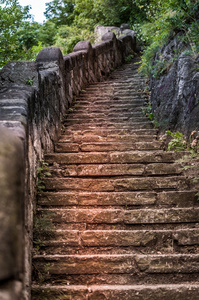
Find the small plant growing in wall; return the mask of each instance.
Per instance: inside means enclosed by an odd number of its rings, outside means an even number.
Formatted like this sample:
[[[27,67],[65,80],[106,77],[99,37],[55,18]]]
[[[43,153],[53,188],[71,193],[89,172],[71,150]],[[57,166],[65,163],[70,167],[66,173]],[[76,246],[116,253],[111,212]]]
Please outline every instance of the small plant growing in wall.
[[[43,284],[48,280],[50,279],[50,273],[49,271],[51,266],[50,263],[46,263],[44,266],[42,271],[39,270],[36,266],[37,265],[33,265],[33,277],[35,276],[37,279],[39,283],[39,284]],[[41,299],[43,299],[42,297]]]
[[[188,141],[185,140],[182,133],[178,132],[172,133],[174,132],[168,131],[167,130],[166,134],[172,137],[172,138],[168,145],[168,151],[182,151],[186,150],[190,152],[181,159],[177,161],[183,164],[183,166],[181,170],[186,172],[186,175],[190,178],[193,183],[198,185],[199,179],[199,135],[197,131],[193,131],[190,136]],[[196,195],[199,201],[199,192],[197,192]],[[199,189],[199,186],[194,186],[194,188]]]
[[[27,79],[26,84],[27,85],[28,85],[32,86],[33,84],[33,79]]]
[[[156,129],[157,128],[159,127],[159,124],[156,118],[155,117],[154,113],[152,111],[152,103],[150,102],[145,102],[144,105],[145,106],[140,109],[142,109],[142,113],[147,117],[150,119]]]
[[[36,215],[34,218],[33,225],[34,227],[33,242],[35,249],[39,251],[41,246],[44,246],[44,240],[48,240],[50,238],[54,237],[54,225],[52,219],[54,215],[53,213],[49,212],[45,212],[40,215]]]
[[[37,169],[37,176],[38,180],[37,185],[37,190],[39,194],[42,190],[46,189],[45,188],[45,178],[51,176],[51,173],[49,171],[49,167],[48,163],[47,163],[43,160],[41,160],[40,163],[40,165]]]

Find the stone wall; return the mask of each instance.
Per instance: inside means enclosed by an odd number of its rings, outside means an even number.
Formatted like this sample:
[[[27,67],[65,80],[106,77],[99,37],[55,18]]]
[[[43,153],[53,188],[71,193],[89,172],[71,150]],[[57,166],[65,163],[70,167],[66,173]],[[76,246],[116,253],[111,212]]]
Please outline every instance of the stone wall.
[[[165,68],[165,70],[161,76],[151,76],[150,81],[151,97],[152,107],[156,117],[160,125],[160,129],[164,131],[169,128],[172,131],[179,131],[183,133],[188,137],[193,130],[199,130],[199,55],[189,50],[183,41],[182,34],[179,33],[166,44],[156,55],[154,59],[154,68],[162,64]]]
[[[54,150],[54,143],[61,133],[61,123],[70,105],[83,88],[93,82],[105,80],[113,69],[122,64],[126,56],[136,47],[135,40],[132,36],[123,36],[117,39],[114,33],[109,32],[102,37],[102,42],[93,46],[87,41],[79,42],[75,47],[73,52],[63,57],[59,48],[55,47],[44,48],[39,54],[35,62],[10,62],[0,71],[0,127],[5,129],[0,132],[0,159],[4,160],[6,155],[5,163],[0,170],[0,177],[3,181],[1,188],[7,191],[0,201],[2,215],[0,217],[5,218],[5,225],[0,230],[1,243],[0,250],[0,298],[8,300],[30,299],[31,275],[32,224],[35,201],[35,194],[37,182],[37,168],[44,154]],[[13,231],[13,235],[7,241],[6,234]],[[13,204],[9,211],[6,206],[9,202]],[[11,137],[8,132],[12,132],[16,139]],[[11,147],[10,153],[5,151]],[[13,217],[13,222],[8,221]],[[3,274],[6,269],[8,273]]]

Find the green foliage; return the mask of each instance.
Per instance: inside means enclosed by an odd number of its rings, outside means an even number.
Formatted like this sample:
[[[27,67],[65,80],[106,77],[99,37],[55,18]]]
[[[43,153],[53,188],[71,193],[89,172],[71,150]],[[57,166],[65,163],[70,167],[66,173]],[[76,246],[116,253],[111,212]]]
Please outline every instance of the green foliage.
[[[44,213],[40,216],[36,216],[35,215],[33,224],[34,228],[34,232],[33,241],[35,246],[43,246],[42,239],[49,239],[50,237],[54,237],[54,226],[52,221],[53,213],[49,212]]]
[[[20,28],[21,22],[25,19],[29,18],[29,6],[22,8],[19,4],[17,0],[7,1],[1,1],[0,2],[0,39],[0,68],[10,60],[17,60],[22,58],[24,53],[19,50],[20,46],[20,42],[18,38],[18,29]]]
[[[194,184],[198,184],[194,187],[199,188],[198,181],[199,183],[199,136],[197,131],[193,131],[190,136],[189,139],[189,141],[187,141],[187,151],[188,149],[190,153],[189,154],[184,156],[182,159],[178,160],[178,162],[182,163],[183,167],[180,169],[185,172],[186,172],[186,174],[191,180]],[[196,196],[198,199],[199,201],[199,191],[197,194],[196,192]]]
[[[170,37],[174,36],[177,32],[182,32],[184,44],[190,47],[193,54],[196,55],[199,53],[199,38],[198,40],[199,32],[199,2],[191,0],[165,0],[161,1],[154,1],[153,4],[159,5],[159,9],[157,10],[152,9],[152,14],[150,15],[148,14],[147,22],[143,23],[139,25],[135,25],[139,28],[139,35],[145,43],[145,48],[142,59],[142,64],[140,68],[140,71],[147,76],[152,75],[157,78],[163,74],[168,68],[168,65],[172,65],[172,61],[168,62],[162,58],[153,65],[152,64],[153,59],[157,51],[161,49],[165,44]]]
[[[65,55],[72,52],[75,45],[80,41],[85,40],[89,40],[92,44],[94,41],[94,34],[89,31],[90,30],[84,29],[82,31],[82,29],[76,26],[70,26],[64,25],[60,27],[59,26],[58,32],[56,38],[56,42],[55,44],[60,47],[63,52],[64,56]]]
[[[142,107],[142,112],[145,116],[149,118],[153,124],[155,128],[158,128],[159,126],[159,124],[156,118],[155,117],[154,112],[152,110],[152,103],[150,102],[146,102],[144,103],[145,105],[146,106]]]
[[[32,86],[33,84],[33,80],[32,79],[28,79],[26,82],[26,84]]]
[[[40,165],[37,169],[37,173],[38,181],[37,186],[38,192],[40,192],[45,189],[45,178],[51,176],[51,172],[50,174],[49,169],[48,163],[47,163],[43,160],[41,160],[40,163]]]
[[[46,18],[47,19],[51,21],[58,27],[62,25],[71,25],[74,19],[74,15],[73,14],[75,1],[73,0],[54,0],[46,4],[46,10],[44,14],[45,14]]]
[[[30,60],[35,60],[38,54],[44,47],[40,41],[39,40],[38,45],[33,46],[32,48],[28,50],[24,56],[25,59]]]
[[[174,132],[174,133],[168,130],[167,132],[166,130],[166,134],[172,137],[172,140],[169,142],[168,147],[168,151],[182,151],[186,149],[187,149],[187,143],[183,136],[183,134],[179,132]]]
[[[135,55],[132,54],[128,55],[126,58],[125,56],[125,61],[126,63],[130,63],[134,57],[134,56]]]

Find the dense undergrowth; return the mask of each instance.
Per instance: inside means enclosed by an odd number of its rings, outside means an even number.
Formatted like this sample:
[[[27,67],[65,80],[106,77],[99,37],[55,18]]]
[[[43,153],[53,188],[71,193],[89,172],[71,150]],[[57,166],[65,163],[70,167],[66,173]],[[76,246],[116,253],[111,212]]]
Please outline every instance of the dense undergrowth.
[[[179,49],[173,49],[173,57],[168,61],[164,60],[164,57],[160,57],[161,59],[157,60],[154,65],[153,60],[156,53],[167,43],[168,39],[173,38],[176,34],[181,33],[178,38],[182,40],[184,44],[184,48],[183,51],[188,55],[197,55],[199,52],[199,2],[195,0],[182,0],[172,1],[174,0],[167,1],[163,0],[165,1],[161,1],[160,9],[156,12],[154,12],[153,20],[140,24],[140,39],[145,42],[144,46],[144,50],[142,58],[142,64],[140,69],[144,74],[148,76],[152,74],[156,78],[160,76],[167,70],[180,53],[179,54]]]

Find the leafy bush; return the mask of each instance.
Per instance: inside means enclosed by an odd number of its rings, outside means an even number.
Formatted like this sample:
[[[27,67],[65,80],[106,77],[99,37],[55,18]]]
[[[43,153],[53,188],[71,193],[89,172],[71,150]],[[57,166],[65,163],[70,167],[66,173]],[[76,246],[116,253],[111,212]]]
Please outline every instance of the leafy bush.
[[[55,44],[60,47],[64,55],[65,55],[72,52],[74,47],[79,41],[88,40],[92,43],[94,43],[94,34],[89,31],[90,30],[78,28],[77,26],[73,26],[63,25],[58,30],[57,37],[56,35],[56,40]]]
[[[182,133],[178,132],[174,132],[174,133],[168,130],[167,132],[166,130],[166,134],[172,137],[172,140],[169,142],[168,147],[168,151],[182,151],[186,149],[187,149],[188,146],[186,140],[184,138]]]

